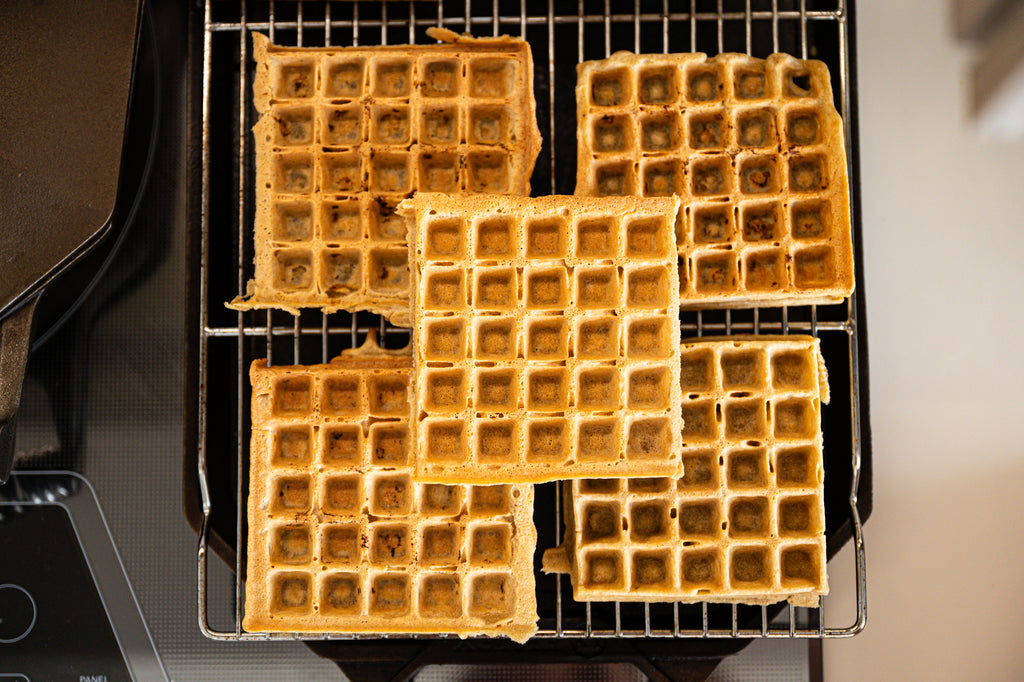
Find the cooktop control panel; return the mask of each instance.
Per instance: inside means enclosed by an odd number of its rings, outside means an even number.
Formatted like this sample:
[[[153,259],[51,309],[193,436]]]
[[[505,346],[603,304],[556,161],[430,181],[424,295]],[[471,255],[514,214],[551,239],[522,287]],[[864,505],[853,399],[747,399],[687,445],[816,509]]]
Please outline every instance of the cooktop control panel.
[[[90,483],[83,476],[69,472],[15,472],[6,484],[0,487],[0,536],[3,540],[0,555],[0,682],[29,681],[115,682],[166,678]]]
[[[0,530],[4,537],[5,551],[0,554],[0,671],[5,675],[22,675],[31,680],[82,680],[112,682],[131,679],[67,509],[58,503],[4,506]]]

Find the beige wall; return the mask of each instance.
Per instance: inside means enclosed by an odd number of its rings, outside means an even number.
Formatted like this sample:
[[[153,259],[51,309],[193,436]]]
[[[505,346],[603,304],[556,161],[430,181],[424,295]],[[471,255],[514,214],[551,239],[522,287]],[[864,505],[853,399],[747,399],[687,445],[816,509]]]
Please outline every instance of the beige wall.
[[[859,3],[857,19],[865,282],[868,314],[874,448],[874,513],[866,528],[869,609],[867,631],[852,640],[825,643],[826,680],[1010,680],[1024,677],[1024,373],[1024,145],[983,141],[968,121],[970,53],[954,41],[952,3],[872,0]],[[829,564],[834,593],[852,592],[852,560],[846,553]]]

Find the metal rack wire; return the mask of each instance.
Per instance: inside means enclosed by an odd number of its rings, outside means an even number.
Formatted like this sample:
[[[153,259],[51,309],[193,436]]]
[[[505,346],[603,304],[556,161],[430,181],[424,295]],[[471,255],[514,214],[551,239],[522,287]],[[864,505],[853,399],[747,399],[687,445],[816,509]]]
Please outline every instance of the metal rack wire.
[[[532,43],[536,65],[538,112],[545,141],[534,180],[534,193],[572,192],[574,149],[559,149],[559,140],[574,137],[575,118],[556,116],[556,100],[575,85],[556,73],[556,33],[561,51],[574,26],[578,61],[605,56],[617,48],[637,51],[742,51],[759,56],[778,51],[831,60],[839,111],[850,121],[848,1],[834,0],[825,10],[804,0],[548,0],[543,12],[531,13],[526,0],[492,0],[324,3],[205,0],[203,26],[202,171],[199,281],[198,402],[190,407],[198,412],[198,471],[203,516],[198,550],[199,624],[206,637],[224,640],[358,639],[380,635],[253,634],[242,631],[248,402],[247,368],[253,357],[267,357],[270,362],[325,362],[342,347],[353,347],[372,328],[385,345],[405,345],[410,334],[372,315],[310,312],[294,318],[281,312],[235,313],[224,310],[220,303],[243,291],[252,269],[253,163],[248,131],[256,119],[251,96],[250,31],[262,31],[281,44],[312,45],[426,42],[425,28],[438,25],[481,34],[519,33]],[[681,315],[683,338],[708,334],[801,332],[844,342],[849,390],[849,455],[828,459],[825,466],[849,466],[848,515],[853,544],[856,615],[851,623],[826,623],[827,596],[818,609],[753,607],[718,605],[642,604],[642,615],[637,604],[583,604],[582,618],[569,615],[571,594],[558,578],[550,591],[549,617],[542,617],[538,638],[679,637],[723,638],[846,637],[860,633],[866,622],[866,566],[858,498],[861,470],[861,373],[859,365],[856,297],[838,306],[698,312]],[[232,511],[238,550],[235,554],[232,629],[211,626],[208,587],[212,517]],[[211,422],[210,408],[223,381],[234,400],[234,501],[216,498],[210,483],[211,458],[227,455],[211,451],[208,430],[228,428]],[[230,155],[233,193],[214,192],[210,185],[225,169],[213,166]],[[232,94],[214,88],[215,69],[237,70]],[[826,56],[812,36],[820,25],[833,32],[836,50]],[[562,535],[559,487],[554,485],[554,538]],[[846,149],[851,175],[857,162],[847,126]],[[600,609],[610,609],[602,620],[593,615]],[[231,283],[222,275],[228,271],[238,273]],[[537,182],[537,175],[548,175],[550,183]],[[224,240],[231,248],[210,248]],[[230,138],[220,129],[231,124]]]

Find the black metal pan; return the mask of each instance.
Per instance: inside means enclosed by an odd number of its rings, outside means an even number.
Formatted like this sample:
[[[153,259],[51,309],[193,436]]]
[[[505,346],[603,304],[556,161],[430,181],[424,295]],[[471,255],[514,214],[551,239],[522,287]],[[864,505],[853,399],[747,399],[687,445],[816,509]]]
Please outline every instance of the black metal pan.
[[[56,277],[103,239],[111,228],[124,147],[124,137],[142,0],[83,0],[72,5],[58,0],[10,0],[0,3],[0,138],[0,293],[0,482],[5,481],[13,463],[14,425],[32,333],[32,322],[41,291]]]

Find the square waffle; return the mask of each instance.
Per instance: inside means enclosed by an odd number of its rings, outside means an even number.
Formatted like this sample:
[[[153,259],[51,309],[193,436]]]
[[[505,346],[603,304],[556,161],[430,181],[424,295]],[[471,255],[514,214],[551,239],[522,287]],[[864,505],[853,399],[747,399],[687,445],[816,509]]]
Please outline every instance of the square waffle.
[[[746,336],[684,342],[681,360],[684,476],[677,479],[588,479],[565,482],[566,534],[564,544],[543,554],[543,571],[570,573],[577,601],[697,601],[766,604],[787,600],[796,606],[817,606],[821,595],[827,594],[826,557],[820,405],[829,401],[827,378],[817,338],[798,336]]]
[[[410,217],[413,267],[416,389],[414,415],[416,475],[424,480],[463,482],[536,482],[578,477],[678,475],[680,442],[677,277],[673,227],[679,198],[463,197],[421,193],[402,203],[399,210]]]
[[[528,485],[468,486],[418,483],[412,475],[409,400],[412,358],[378,349],[371,337],[360,351],[348,351],[327,365],[267,367],[265,359],[252,363],[252,429],[248,507],[249,532],[244,627],[249,632],[364,633],[421,633],[505,636],[522,643],[537,630],[533,557],[537,535],[532,521],[533,487]]]
[[[245,295],[228,304],[232,309],[281,308],[297,313],[300,307],[318,307],[327,312],[362,309],[382,314],[398,325],[408,325],[409,301],[408,252],[404,221],[394,213],[398,202],[418,190],[479,193],[530,194],[529,179],[542,141],[536,124],[531,51],[525,41],[510,38],[474,39],[436,30],[430,34],[448,41],[441,44],[360,48],[295,48],[272,45],[264,35],[253,33],[256,74],[254,83],[255,105],[261,116],[254,128],[256,159],[255,275]]]
[[[834,106],[829,73],[824,63],[776,53],[763,60],[731,52],[708,59],[705,54],[647,55],[617,53],[610,58],[580,64],[576,91],[578,124],[577,194],[592,196],[623,195],[656,196],[681,195],[685,208],[677,225],[681,306],[690,308],[825,303],[840,301],[852,292],[854,284],[848,184],[843,123]]]

